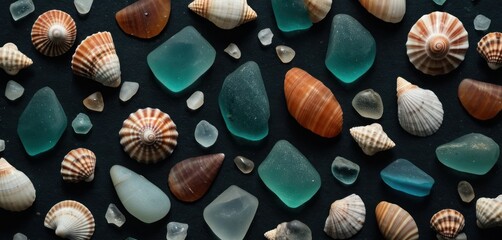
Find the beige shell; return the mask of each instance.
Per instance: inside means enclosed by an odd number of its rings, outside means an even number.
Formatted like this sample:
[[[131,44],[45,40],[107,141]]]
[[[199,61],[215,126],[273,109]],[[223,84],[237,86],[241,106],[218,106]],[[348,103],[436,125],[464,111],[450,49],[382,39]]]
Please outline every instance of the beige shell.
[[[362,228],[365,221],[366,211],[365,205],[361,198],[356,194],[352,194],[344,198],[337,200],[331,204],[329,214],[325,222],[324,232],[332,238],[337,239],[346,239],[351,237],[358,233]]]
[[[395,23],[400,22],[403,18],[405,14],[406,10],[406,0],[358,0],[365,9],[376,17],[386,22]]]
[[[256,19],[257,15],[255,11],[248,5],[246,0],[195,0],[188,5],[188,7],[190,10],[214,23],[218,27],[224,29],[231,29],[248,22]]]
[[[391,140],[383,130],[382,126],[378,123],[374,123],[366,126],[353,127],[350,129],[350,133],[353,138],[358,144],[361,148],[365,154],[371,156],[378,152],[387,150],[395,147],[395,143]]]
[[[479,228],[483,228],[502,227],[502,194],[494,198],[483,198],[485,197],[479,198],[476,202],[476,216],[477,220],[476,223]]]
[[[155,163],[169,156],[173,151],[177,144],[177,140],[178,134],[175,123],[172,120],[169,115],[158,109],[148,108],[143,109],[138,109],[135,113],[131,113],[127,119],[123,123],[121,130],[119,131],[120,141],[124,149],[124,151],[128,153],[130,157],[142,163]]]
[[[412,216],[405,210],[399,206],[385,201],[381,201],[376,207],[375,211],[377,223],[380,231],[386,240],[419,240],[419,235],[418,228]]]
[[[307,9],[310,19],[313,23],[316,23],[324,19],[330,10],[332,5],[332,0],[304,0],[304,3]]]
[[[96,162],[96,156],[91,150],[83,148],[78,148],[70,151],[64,158],[61,164],[61,173],[63,180],[71,182],[79,182],[83,181],[88,182],[92,181],[94,178],[94,174]]]
[[[397,94],[398,116],[399,123],[404,130],[413,135],[422,137],[434,134],[440,127],[442,123],[444,113],[442,104],[434,92],[424,89],[412,84],[399,76],[397,79]]]
[[[274,229],[268,231],[264,233],[264,237],[269,240],[280,240],[299,239],[312,240],[312,233],[309,227],[305,224],[298,220],[294,220],[289,222],[284,222],[280,224]]]
[[[91,238],[95,229],[95,222],[92,214],[87,207],[77,201],[69,200],[64,200],[54,205],[48,212],[44,220],[44,226],[51,229],[55,230],[55,234],[59,237],[74,240],[86,240]]]
[[[463,229],[465,225],[465,219],[463,215],[459,212],[453,209],[443,209],[438,212],[432,216],[430,222],[431,226],[437,233],[446,238],[450,238],[452,239],[456,238]]]
[[[468,34],[463,25],[458,18],[445,12],[434,12],[423,16],[413,25],[408,35],[408,39],[406,43],[408,57],[411,63],[419,70],[426,74],[433,75],[440,75],[448,73],[456,68],[464,59],[467,50],[469,46],[468,39]]]
[[[31,206],[35,200],[36,196],[36,192],[33,184],[29,178],[22,172],[18,170],[7,162],[4,158],[0,158],[0,208],[7,210],[16,212],[25,210]]]
[[[71,67],[75,74],[81,76],[97,81],[105,86],[114,87],[118,87],[121,82],[121,75],[119,58],[116,53],[115,48],[111,34],[108,32],[99,32],[85,38],[77,48],[72,58]]]
[[[0,68],[4,69],[5,72],[10,75],[15,75],[22,69],[32,65],[33,61],[21,52],[20,52],[15,44],[9,42],[0,47]]]
[[[50,10],[39,16],[33,25],[31,35],[32,43],[37,50],[44,55],[52,57],[62,55],[68,51],[74,43],[77,32],[76,26],[74,21],[70,15],[60,10]]]
[[[491,69],[495,70],[502,67],[502,32],[490,32],[483,37],[477,44],[477,50],[480,55],[486,60],[488,65]]]

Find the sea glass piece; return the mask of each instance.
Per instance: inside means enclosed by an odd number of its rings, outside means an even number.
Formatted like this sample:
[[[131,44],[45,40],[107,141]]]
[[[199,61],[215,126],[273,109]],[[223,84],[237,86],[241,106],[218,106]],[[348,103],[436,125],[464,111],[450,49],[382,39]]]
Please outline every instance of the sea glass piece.
[[[225,79],[219,95],[219,106],[224,120],[228,129],[234,136],[250,141],[257,141],[261,140],[269,134],[268,122],[270,115],[270,110],[268,98],[262,78],[259,66],[254,61],[249,61],[242,65],[233,72],[228,75]]]
[[[344,83],[352,83],[359,79],[364,73],[366,73],[373,64],[376,54],[376,44],[374,39],[370,32],[360,24],[357,20],[346,14],[337,14],[333,18],[325,62],[325,65],[332,74]]]
[[[13,240],[28,240],[27,236],[21,233],[17,233],[13,236]]]
[[[166,240],[183,240],[186,238],[189,225],[185,223],[173,222],[169,222],[167,225],[167,229]]]
[[[120,28],[126,33],[132,36],[144,39],[149,39],[159,35],[167,24],[171,11],[171,0],[138,0],[120,10],[115,14],[115,18]]]
[[[372,89],[367,89],[360,92],[353,98],[352,103],[353,108],[363,117],[373,119],[380,119],[383,114],[384,108],[382,100],[379,94]]]
[[[289,208],[296,208],[308,201],[319,189],[321,185],[320,175],[304,155],[286,140],[279,140],[274,146],[264,161],[259,165],[258,170],[259,176],[268,188],[278,196],[280,200],[284,202]]]
[[[458,171],[479,175],[484,175],[495,165],[498,160],[500,153],[499,145],[492,139],[482,134],[476,133],[470,133],[451,141],[436,148],[436,156],[441,163],[448,167]]]
[[[235,59],[240,59],[241,55],[241,52],[237,45],[234,43],[230,43],[224,50],[228,55]]]
[[[83,100],[83,104],[87,109],[98,112],[102,112],[104,109],[104,101],[101,92],[95,92]]]
[[[21,97],[24,93],[24,87],[23,87],[18,83],[12,80],[9,80],[6,85],[5,93],[5,97],[10,100],[12,101],[16,100]]]
[[[470,203],[475,197],[475,193],[473,188],[471,184],[469,182],[465,181],[460,181],[457,186],[457,190],[460,197],[462,201],[466,203]]]
[[[126,81],[122,83],[122,84],[119,95],[119,99],[123,102],[125,102],[129,100],[138,92],[139,88],[139,83],[135,82]]]
[[[186,101],[187,107],[193,111],[194,111],[200,108],[204,103],[204,96],[203,92],[199,91],[195,91]]]
[[[489,28],[491,23],[491,19],[490,19],[485,16],[481,14],[478,14],[475,18],[473,22],[475,30],[481,31],[485,31]]]
[[[258,38],[260,42],[263,46],[267,46],[271,44],[274,35],[270,28],[266,28],[261,30],[258,32]]]
[[[357,179],[360,171],[360,169],[359,165],[345,158],[338,156],[337,156],[332,163],[331,167],[331,171],[334,177],[342,183],[346,185],[350,185],[354,183]]]
[[[31,157],[47,151],[53,148],[61,137],[67,126],[67,117],[54,91],[48,87],[44,87],[36,92],[21,115],[18,122],[17,132],[26,151]]]
[[[196,140],[202,147],[207,148],[211,147],[216,141],[218,137],[218,132],[217,128],[205,120],[201,120],[196,126],[194,135]]]
[[[5,140],[1,139],[0,140],[0,152],[3,152],[5,149]]]
[[[242,173],[247,174],[251,173],[253,171],[254,167],[254,162],[251,160],[242,156],[238,156],[234,158],[234,162],[237,167]]]
[[[111,203],[110,203],[105,214],[105,219],[106,219],[108,224],[112,224],[118,227],[120,227],[125,223],[126,219],[124,215],[121,212],[116,206],[115,204]]]
[[[93,125],[92,124],[90,119],[87,115],[83,113],[79,113],[72,122],[72,127],[75,133],[80,134],[87,134],[91,129]]]
[[[409,161],[405,159],[397,159],[381,171],[380,175],[383,181],[392,188],[399,191],[415,196],[422,197],[429,195],[432,187],[435,182],[433,178]]]
[[[309,227],[305,224],[298,220],[294,220],[290,222],[284,222],[278,225],[275,229],[265,232],[264,236],[269,240],[312,240],[312,233]]]
[[[35,6],[32,0],[18,0],[10,4],[10,11],[11,15],[15,22],[25,17],[31,13],[35,10]]]
[[[439,5],[440,6],[441,6],[447,1],[445,0],[433,0],[435,4]]]
[[[175,93],[179,93],[194,83],[198,79],[211,67],[214,62],[216,54],[215,50],[205,38],[192,26],[187,26],[166,41],[147,55],[147,61],[150,68],[158,81],[169,90]]]
[[[205,208],[203,212],[203,216],[205,221],[216,236],[222,240],[243,240],[254,217],[258,207],[259,202],[256,197],[235,185],[231,185]]]
[[[279,29],[283,32],[289,32],[308,29],[312,26],[312,23],[309,16],[304,0],[272,0],[272,7],[277,24]]]
[[[292,61],[295,56],[296,53],[295,52],[292,48],[284,45],[278,45],[276,48],[276,53],[282,63],[288,63]]]
[[[120,165],[113,165],[110,170],[110,175],[115,189],[120,200],[127,211],[132,215],[141,221],[147,223],[152,223],[157,221],[166,216],[170,209],[171,205],[169,198],[164,192],[152,183],[142,176]]]
[[[93,3],[93,0],[74,0],[74,5],[77,11],[80,15],[85,15],[89,13]]]

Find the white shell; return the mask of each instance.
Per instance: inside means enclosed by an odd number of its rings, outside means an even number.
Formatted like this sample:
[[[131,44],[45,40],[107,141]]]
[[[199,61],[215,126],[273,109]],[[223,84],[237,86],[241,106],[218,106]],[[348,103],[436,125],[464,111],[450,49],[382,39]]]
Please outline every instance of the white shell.
[[[44,221],[44,226],[55,230],[55,234],[60,237],[72,240],[86,240],[91,238],[95,229],[95,222],[92,214],[87,207],[77,201],[69,200],[64,200],[54,205],[47,214]]]
[[[365,9],[376,17],[386,22],[395,23],[400,22],[403,18],[405,14],[406,10],[406,0],[358,0]]]
[[[64,158],[61,164],[61,173],[63,180],[71,182],[79,182],[83,181],[88,182],[92,181],[94,178],[94,174],[96,162],[96,158],[95,154],[91,151],[87,149],[83,148],[78,148],[70,151]]]
[[[4,158],[0,158],[0,208],[11,211],[22,211],[28,208],[32,205],[35,200],[36,196],[36,192],[32,182],[24,173],[18,170],[8,163]]]
[[[337,200],[331,204],[329,214],[325,222],[324,232],[331,237],[335,239],[346,239],[351,237],[355,235],[362,228],[365,221],[366,210],[364,203],[360,197],[356,194],[352,194],[342,199]]]
[[[502,194],[495,198],[483,198],[485,197],[479,198],[476,202],[476,216],[477,220],[476,223],[479,228],[483,228],[502,227]]]
[[[10,42],[5,44],[4,43],[4,47],[0,47],[0,68],[4,69],[7,74],[12,75],[16,75],[20,70],[29,66],[34,62],[21,52],[20,52],[15,44]]]
[[[310,19],[313,23],[316,23],[324,19],[330,10],[332,5],[332,0],[304,0],[304,3],[307,9]]]
[[[236,27],[242,24],[253,20],[257,18],[256,12],[248,5],[246,0],[196,0],[188,5],[188,8],[197,14],[207,19],[212,22],[218,27],[224,29],[231,29]]]
[[[395,143],[391,140],[383,130],[382,126],[378,123],[374,123],[366,126],[353,127],[350,129],[350,133],[355,141],[356,141],[363,151],[367,155],[371,156],[378,152],[387,150],[395,147]]]

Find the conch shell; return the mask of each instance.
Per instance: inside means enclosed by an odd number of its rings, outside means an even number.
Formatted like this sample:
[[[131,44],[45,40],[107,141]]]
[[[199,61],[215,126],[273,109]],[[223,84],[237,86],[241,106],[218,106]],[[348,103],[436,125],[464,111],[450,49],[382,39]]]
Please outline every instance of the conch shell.
[[[358,0],[365,9],[376,17],[386,22],[395,23],[400,22],[403,18],[405,14],[406,10],[406,0]]]
[[[67,52],[71,47],[73,45],[76,38],[77,31],[75,23],[70,15],[60,10],[50,10],[39,16],[33,25],[31,35],[32,43],[37,50],[44,55],[52,57],[61,55]]]
[[[255,11],[248,5],[246,0],[195,0],[188,5],[188,7],[190,10],[214,23],[218,27],[224,29],[231,29],[248,22],[256,19],[257,15]]]
[[[477,50],[482,57],[486,60],[488,65],[491,69],[495,70],[502,67],[502,32],[490,32],[483,37],[477,44]]]
[[[483,228],[502,227],[502,194],[494,198],[483,198],[485,197],[479,198],[476,202],[476,216],[477,220],[476,223],[479,228]]]
[[[470,115],[477,119],[482,120],[486,120],[494,118],[502,109],[502,86],[479,81],[471,79],[463,79],[458,88],[458,96],[460,101],[462,105],[467,111]]]
[[[360,197],[356,194],[352,194],[342,199],[337,200],[331,204],[329,215],[325,222],[324,232],[332,238],[335,239],[346,239],[351,237],[358,233],[362,228],[365,221],[366,211],[364,203]]]
[[[372,156],[378,152],[387,150],[395,147],[395,143],[391,140],[383,130],[382,126],[377,123],[373,123],[373,124],[365,126],[354,127],[350,129],[350,134],[358,144],[366,155]]]
[[[385,201],[381,201],[376,207],[375,212],[378,225],[380,231],[386,240],[418,240],[419,238],[418,228],[412,216],[405,210],[399,206]]]
[[[4,69],[5,72],[10,75],[16,75],[20,70],[29,66],[34,62],[21,52],[20,52],[15,44],[9,42],[0,47],[0,68]]]
[[[36,196],[36,192],[33,184],[29,178],[22,172],[18,170],[8,163],[4,158],[0,158],[0,208],[7,210],[16,212],[25,210],[31,206],[35,200]]]
[[[432,228],[442,236],[448,239],[455,239],[463,229],[465,225],[465,219],[463,215],[459,212],[453,209],[443,209],[432,216],[430,223]]]
[[[96,162],[96,156],[91,150],[83,148],[78,148],[70,151],[64,158],[61,164],[61,173],[63,180],[71,182],[79,182],[83,181],[88,182],[92,181],[94,178],[94,174]]]
[[[171,0],[139,0],[122,9],[115,14],[115,18],[120,28],[126,33],[139,38],[149,39],[158,35],[163,30],[167,23],[171,12]]]
[[[47,214],[44,221],[44,226],[51,229],[54,229],[57,236],[73,240],[86,240],[91,238],[95,229],[95,222],[92,214],[87,207],[77,201],[69,200],[64,200],[54,205]]]

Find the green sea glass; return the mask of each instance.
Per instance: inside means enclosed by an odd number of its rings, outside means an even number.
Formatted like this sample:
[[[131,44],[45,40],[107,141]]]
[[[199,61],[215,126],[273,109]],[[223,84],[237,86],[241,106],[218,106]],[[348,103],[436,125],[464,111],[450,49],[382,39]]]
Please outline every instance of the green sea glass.
[[[272,6],[275,18],[279,29],[283,32],[290,32],[300,30],[304,30],[310,28],[312,25],[307,9],[305,5],[304,0],[272,0]]]
[[[87,134],[91,129],[93,125],[90,119],[87,115],[83,113],[79,113],[72,122],[72,127],[75,133],[80,134]]]

